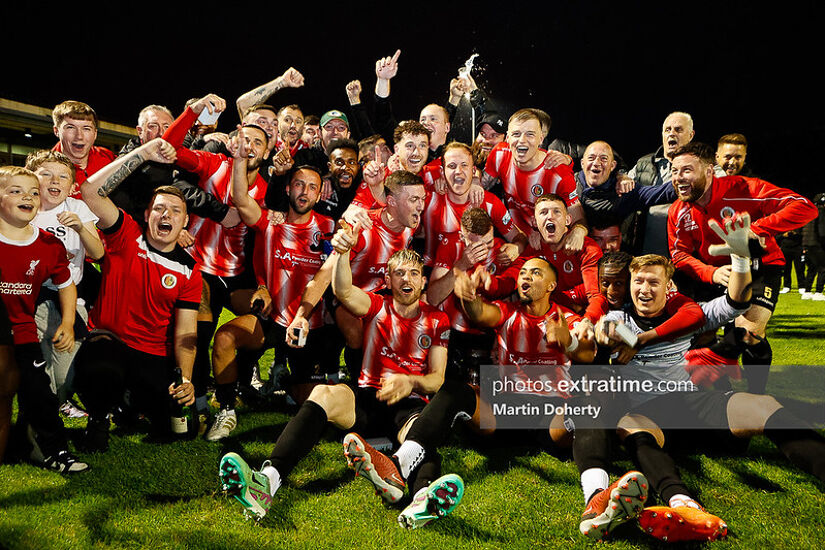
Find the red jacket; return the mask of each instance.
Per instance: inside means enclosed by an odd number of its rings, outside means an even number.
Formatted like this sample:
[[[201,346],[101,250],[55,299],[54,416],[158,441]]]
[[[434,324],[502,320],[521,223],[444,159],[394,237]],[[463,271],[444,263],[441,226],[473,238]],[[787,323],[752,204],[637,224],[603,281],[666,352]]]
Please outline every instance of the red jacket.
[[[817,210],[813,203],[801,195],[788,189],[778,187],[763,180],[739,176],[729,176],[720,178],[713,177],[710,190],[710,200],[706,207],[677,200],[671,206],[668,212],[668,238],[671,255],[676,268],[703,282],[711,283],[715,268],[731,263],[728,256],[711,256],[708,252],[708,247],[713,244],[722,244],[722,240],[708,227],[708,221],[713,218],[724,227],[723,219],[735,213],[749,212],[751,219],[751,230],[766,240],[766,248],[761,260],[765,265],[784,265],[784,257],[774,238],[776,234],[802,227],[817,216]]]

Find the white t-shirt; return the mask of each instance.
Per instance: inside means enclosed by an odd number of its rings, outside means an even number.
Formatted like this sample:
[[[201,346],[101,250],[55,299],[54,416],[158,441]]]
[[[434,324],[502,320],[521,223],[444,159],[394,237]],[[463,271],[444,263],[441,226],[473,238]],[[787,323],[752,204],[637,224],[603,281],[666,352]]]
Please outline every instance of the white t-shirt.
[[[60,223],[57,219],[57,215],[63,212],[72,212],[77,214],[83,224],[91,221],[95,224],[99,219],[83,201],[69,197],[62,203],[49,211],[39,210],[32,223],[36,227],[42,229],[54,235],[62,241],[67,251],[69,266],[73,282],[77,285],[82,279],[86,251],[78,232]],[[49,279],[43,284],[53,290],[58,290]]]

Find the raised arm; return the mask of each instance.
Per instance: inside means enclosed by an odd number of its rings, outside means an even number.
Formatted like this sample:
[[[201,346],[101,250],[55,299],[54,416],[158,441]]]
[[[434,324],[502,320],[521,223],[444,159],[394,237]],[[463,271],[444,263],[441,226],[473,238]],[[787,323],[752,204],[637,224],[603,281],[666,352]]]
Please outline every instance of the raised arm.
[[[90,209],[99,219],[97,226],[102,229],[107,229],[116,223],[119,215],[118,209],[108,196],[122,181],[142,164],[149,160],[161,163],[173,163],[176,157],[175,148],[161,138],[156,138],[131,152],[117,159],[94,174],[81,185],[81,191],[82,197]]]
[[[260,206],[248,195],[249,187],[247,173],[248,156],[250,151],[246,139],[240,131],[231,139],[228,147],[233,156],[233,162],[231,178],[231,201],[237,209],[242,221],[248,225],[255,225],[260,219],[262,212]]]
[[[359,223],[352,227],[345,223],[333,237],[331,243],[338,255],[334,262],[332,282],[333,292],[340,302],[356,317],[360,317],[366,314],[369,310],[371,302],[369,296],[366,292],[352,284],[352,274],[350,262],[350,250],[356,244],[360,227]]]
[[[304,86],[304,78],[302,74],[291,66],[283,74],[269,82],[258,87],[243,94],[237,99],[236,104],[241,121],[248,109],[264,102],[272,95],[276,92],[287,87],[297,88]]]
[[[471,276],[461,273],[455,273],[455,292],[461,299],[462,308],[472,322],[479,327],[491,328],[497,326],[501,319],[501,309],[496,305],[484,301],[475,291],[483,285],[489,286],[490,277],[488,272],[482,266],[478,266]],[[467,295],[467,284],[473,291],[470,296]]]

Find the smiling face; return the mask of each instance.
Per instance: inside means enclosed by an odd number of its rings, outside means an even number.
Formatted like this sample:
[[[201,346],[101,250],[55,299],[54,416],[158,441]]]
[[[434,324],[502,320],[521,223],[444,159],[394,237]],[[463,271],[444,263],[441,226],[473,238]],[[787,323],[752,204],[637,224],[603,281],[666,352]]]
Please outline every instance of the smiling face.
[[[612,149],[606,142],[599,141],[589,145],[585,151],[581,163],[586,182],[589,187],[595,187],[605,183],[616,166]]]
[[[430,141],[430,145],[434,149],[444,144],[450,129],[450,125],[447,113],[445,109],[438,105],[432,104],[425,107],[420,113],[419,122],[430,130],[431,134]]]
[[[321,186],[321,179],[319,174],[313,170],[305,169],[299,169],[292,177],[290,183],[286,188],[289,198],[290,209],[299,215],[303,215],[309,212],[314,207],[318,200]]]
[[[43,210],[50,210],[64,202],[71,193],[74,186],[74,171],[69,169],[67,166],[58,162],[43,162],[35,171],[40,183],[41,206]]]
[[[662,313],[666,303],[669,280],[664,266],[658,265],[642,266],[630,273],[630,286],[631,298],[637,313],[644,317],[655,317]]]
[[[543,137],[539,120],[534,118],[523,120],[512,120],[508,126],[507,140],[511,150],[514,160],[519,167],[530,165],[538,153]]]
[[[419,301],[426,279],[423,275],[423,270],[421,265],[414,262],[402,262],[389,264],[385,278],[385,283],[392,293],[393,299],[400,304],[405,306],[413,304]]]
[[[725,143],[721,143],[718,148],[715,155],[717,164],[723,169],[728,176],[739,174],[744,166],[747,153],[747,147],[741,144]]]
[[[484,123],[479,130],[478,134],[475,141],[479,144],[486,159],[486,157],[495,145],[501,142],[506,138],[506,134],[495,131],[491,125],[487,123]]]
[[[146,111],[143,115],[139,125],[136,128],[141,145],[154,139],[162,136],[173,122],[172,118],[168,113],[155,109]]]
[[[262,107],[248,113],[244,119],[242,124],[253,124],[260,127],[266,132],[269,139],[273,139],[277,135],[278,127],[278,123],[277,114],[270,109]]]
[[[564,203],[558,200],[542,200],[536,204],[534,217],[537,229],[546,243],[557,244],[561,241],[565,234],[567,227],[571,222],[571,218],[568,214]]]
[[[336,118],[328,121],[320,130],[321,140],[322,147],[326,148],[334,139],[349,138],[350,132],[347,123],[340,119]]]
[[[519,299],[523,304],[527,304],[539,301],[549,296],[556,287],[556,277],[546,260],[539,258],[532,258],[525,262],[519,272],[517,283],[517,291]]]
[[[702,197],[713,178],[713,167],[692,154],[682,154],[673,159],[671,166],[672,184],[679,200],[690,203],[696,201]]]
[[[429,144],[429,137],[425,134],[411,134],[406,132],[401,135],[399,142],[395,144],[395,151],[398,155],[404,169],[415,174],[419,173],[426,162],[428,156]]]
[[[473,181],[473,171],[474,167],[471,153],[462,147],[453,147],[446,151],[443,158],[443,165],[444,175],[447,181],[450,198],[454,200],[467,196]]]
[[[251,172],[258,169],[267,151],[267,136],[265,132],[260,129],[252,127],[244,127],[240,129],[240,135],[246,142],[247,147],[249,151],[248,158],[247,171]]]
[[[147,223],[146,237],[149,244],[160,251],[170,251],[174,248],[181,230],[188,224],[188,218],[185,202],[177,196],[165,193],[157,193],[145,213],[145,219]]]
[[[341,189],[349,189],[352,185],[360,170],[356,151],[348,148],[337,148],[332,151],[329,158],[328,167],[334,183]]]
[[[599,289],[601,294],[606,297],[611,309],[620,309],[626,301],[630,274],[627,269],[608,264],[599,268]]]
[[[38,179],[29,175],[17,175],[4,178],[6,183],[0,183],[0,216],[3,222],[18,228],[24,227],[32,221],[40,208],[40,183]]]
[[[60,141],[62,152],[66,155],[76,164],[85,164],[91,148],[96,140],[97,130],[93,119],[80,119],[67,116],[63,118],[59,125],[53,128],[54,133]]]

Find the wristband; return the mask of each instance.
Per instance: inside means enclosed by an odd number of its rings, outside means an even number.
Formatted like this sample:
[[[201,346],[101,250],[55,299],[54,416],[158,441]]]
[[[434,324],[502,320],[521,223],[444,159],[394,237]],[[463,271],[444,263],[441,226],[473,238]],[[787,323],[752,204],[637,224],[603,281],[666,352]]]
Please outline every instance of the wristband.
[[[746,273],[750,271],[751,267],[750,262],[750,258],[731,254],[731,268],[732,272],[737,273]]]
[[[571,340],[570,344],[566,347],[565,351],[566,353],[570,353],[574,352],[578,349],[579,343],[578,339],[575,335],[571,335]]]

